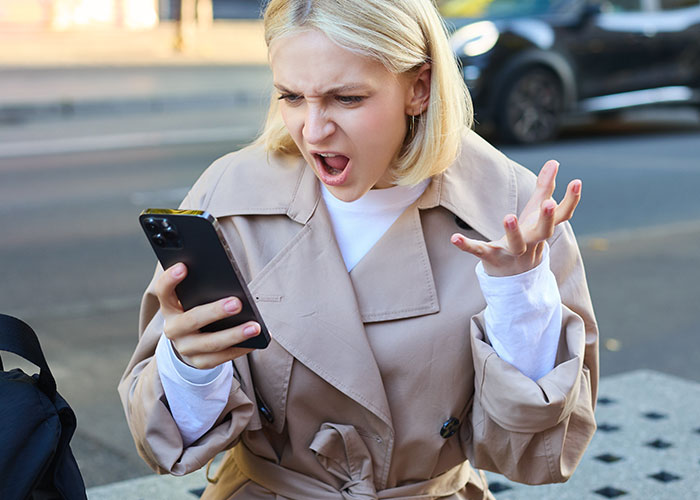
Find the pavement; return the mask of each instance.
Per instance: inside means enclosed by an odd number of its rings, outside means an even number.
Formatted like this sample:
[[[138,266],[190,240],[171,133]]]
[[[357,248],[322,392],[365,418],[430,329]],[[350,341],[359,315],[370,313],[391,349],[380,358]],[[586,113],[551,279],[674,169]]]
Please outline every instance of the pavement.
[[[193,43],[182,53],[174,49],[175,23],[163,22],[155,29],[143,31],[87,30],[64,32],[45,32],[26,30],[0,31],[0,126],[84,114],[91,115],[131,112],[137,110],[189,106],[204,104],[216,105],[223,100],[246,100],[251,95],[259,97],[259,78],[241,78],[231,81],[215,77],[228,68],[247,68],[251,71],[266,71],[266,50],[261,20],[216,20],[208,30],[199,30]]]
[[[698,383],[648,370],[640,370],[601,379],[596,415],[598,430],[573,476],[567,483],[538,486],[530,486],[512,482],[498,474],[487,472],[491,490],[499,500],[600,500],[619,497],[623,500],[697,500],[700,496],[700,387]],[[88,489],[88,500],[158,499],[191,500],[198,499],[207,483],[204,469],[183,477],[155,475]]]

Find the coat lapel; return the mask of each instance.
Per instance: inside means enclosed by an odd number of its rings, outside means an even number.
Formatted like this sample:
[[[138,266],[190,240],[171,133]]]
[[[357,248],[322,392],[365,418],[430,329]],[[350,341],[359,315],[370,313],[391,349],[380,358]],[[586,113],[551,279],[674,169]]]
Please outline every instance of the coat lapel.
[[[465,133],[462,153],[456,161],[457,165],[434,178],[416,204],[408,208],[357,265],[350,274],[354,285],[362,318],[364,322],[395,320],[439,312],[440,307],[421,223],[420,211],[442,206],[467,223],[487,240],[498,240],[503,234],[502,219],[508,213],[518,213],[518,201],[515,176],[508,159],[471,131]],[[455,233],[461,230],[455,225]]]
[[[425,243],[417,203],[406,210],[355,267],[350,274],[359,305],[361,318],[365,322],[386,321],[439,312],[439,304],[431,267]]]
[[[312,216],[296,236],[249,284],[253,295],[276,297],[273,301],[258,302],[258,306],[273,338],[298,360],[330,384],[369,410],[391,427],[391,419],[386,396],[378,367],[368,342],[352,283],[345,267],[333,234],[329,216],[323,203],[318,203]]]

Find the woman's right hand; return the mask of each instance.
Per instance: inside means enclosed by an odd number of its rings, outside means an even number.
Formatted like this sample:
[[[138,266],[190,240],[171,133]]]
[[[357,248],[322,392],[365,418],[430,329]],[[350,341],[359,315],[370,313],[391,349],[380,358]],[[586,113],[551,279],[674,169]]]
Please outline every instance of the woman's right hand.
[[[175,293],[175,287],[186,277],[187,269],[184,264],[178,263],[165,270],[155,283],[155,290],[164,320],[164,333],[171,342],[180,359],[189,365],[201,369],[212,368],[246,354],[253,350],[233,346],[260,333],[260,325],[252,321],[244,323],[235,327],[215,332],[200,332],[201,328],[215,321],[240,313],[242,305],[237,297],[229,297],[184,311]]]

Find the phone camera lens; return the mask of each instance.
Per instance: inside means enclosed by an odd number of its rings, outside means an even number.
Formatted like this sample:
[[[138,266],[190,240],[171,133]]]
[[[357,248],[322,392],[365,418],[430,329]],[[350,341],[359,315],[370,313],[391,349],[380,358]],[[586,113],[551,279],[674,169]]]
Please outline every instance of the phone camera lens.
[[[169,226],[165,228],[163,232],[165,237],[169,240],[173,241],[178,239],[178,235],[176,229],[171,226]]]
[[[160,247],[165,247],[167,243],[166,237],[164,237],[162,233],[157,233],[159,234],[154,235],[152,239],[155,244]]]
[[[158,228],[156,220],[155,218],[150,217],[144,220],[144,225],[148,231],[155,232]]]

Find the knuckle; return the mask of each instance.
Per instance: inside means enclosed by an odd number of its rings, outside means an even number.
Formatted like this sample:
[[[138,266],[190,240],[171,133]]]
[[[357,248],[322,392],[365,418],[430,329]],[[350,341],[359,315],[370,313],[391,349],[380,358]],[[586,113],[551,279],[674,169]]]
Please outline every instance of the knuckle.
[[[181,331],[192,332],[198,331],[199,327],[198,321],[196,319],[193,314],[183,313],[178,316],[178,321]]]
[[[209,368],[207,360],[205,356],[199,355],[188,355],[188,363],[194,367],[198,369],[205,369]]]
[[[156,281],[154,285],[154,290],[157,297],[162,304],[162,298],[165,294],[166,283],[165,282],[164,277],[162,274],[161,277],[157,280]]]
[[[186,356],[192,356],[196,353],[191,342],[187,342],[187,341],[183,339],[173,340],[172,342],[174,347],[179,354]]]
[[[163,332],[167,338],[172,340],[172,338],[176,335],[173,335],[173,333],[172,320],[168,318],[164,318],[163,328]]]
[[[200,345],[202,353],[203,352],[211,353],[219,351],[219,347],[218,343],[215,338],[211,335],[207,334],[202,337]]]

